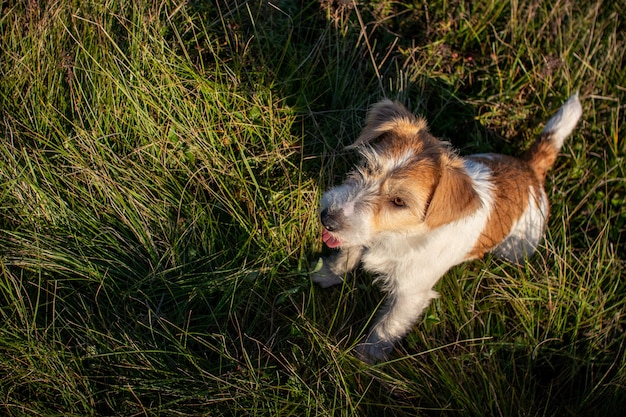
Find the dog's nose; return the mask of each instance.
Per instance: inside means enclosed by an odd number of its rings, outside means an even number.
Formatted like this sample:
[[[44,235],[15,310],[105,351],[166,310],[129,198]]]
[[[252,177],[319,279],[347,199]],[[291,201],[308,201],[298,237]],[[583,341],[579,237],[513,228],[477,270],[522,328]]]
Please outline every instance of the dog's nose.
[[[329,213],[329,209],[323,209],[320,214],[320,220],[323,226],[330,232],[338,230],[342,224],[340,222],[333,213]]]

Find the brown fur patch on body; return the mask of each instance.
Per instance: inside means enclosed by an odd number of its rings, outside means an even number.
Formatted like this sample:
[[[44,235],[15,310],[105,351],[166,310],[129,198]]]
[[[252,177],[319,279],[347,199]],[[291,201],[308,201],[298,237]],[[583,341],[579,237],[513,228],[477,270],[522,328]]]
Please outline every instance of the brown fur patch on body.
[[[467,158],[488,166],[492,174],[491,179],[493,186],[493,205],[485,227],[479,239],[472,250],[468,255],[467,259],[481,258],[485,253],[491,251],[507,237],[516,221],[520,218],[529,205],[529,192],[531,187],[539,194],[543,183],[537,177],[527,161],[509,156],[496,154],[488,155],[474,155]]]

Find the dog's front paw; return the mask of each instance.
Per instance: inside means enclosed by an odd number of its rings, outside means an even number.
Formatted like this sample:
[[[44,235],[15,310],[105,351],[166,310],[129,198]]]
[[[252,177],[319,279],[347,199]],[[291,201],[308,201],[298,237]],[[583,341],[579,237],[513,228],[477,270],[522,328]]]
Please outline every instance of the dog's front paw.
[[[376,336],[372,334],[363,342],[358,344],[355,348],[355,356],[362,361],[366,363],[371,364],[387,360],[394,347],[392,342],[385,340],[381,340]]]
[[[324,288],[326,288],[343,282],[342,278],[333,272],[331,270],[323,259],[321,259],[317,262],[314,262],[311,266],[312,272],[312,281]]]

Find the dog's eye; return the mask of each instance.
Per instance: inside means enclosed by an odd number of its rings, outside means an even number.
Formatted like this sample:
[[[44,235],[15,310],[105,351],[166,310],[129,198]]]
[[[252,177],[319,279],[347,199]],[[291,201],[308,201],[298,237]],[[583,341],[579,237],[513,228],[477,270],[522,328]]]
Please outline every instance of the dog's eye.
[[[391,200],[391,202],[397,207],[403,207],[407,204],[406,203],[403,199],[399,197],[396,197]]]

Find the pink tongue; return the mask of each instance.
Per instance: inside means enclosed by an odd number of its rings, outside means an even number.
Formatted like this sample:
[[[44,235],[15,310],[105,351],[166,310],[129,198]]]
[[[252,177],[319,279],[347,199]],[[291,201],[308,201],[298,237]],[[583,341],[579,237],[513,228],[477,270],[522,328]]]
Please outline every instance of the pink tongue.
[[[325,244],[330,248],[335,248],[341,245],[341,242],[337,239],[332,236],[331,235],[326,229],[323,229],[322,234],[322,239]]]

